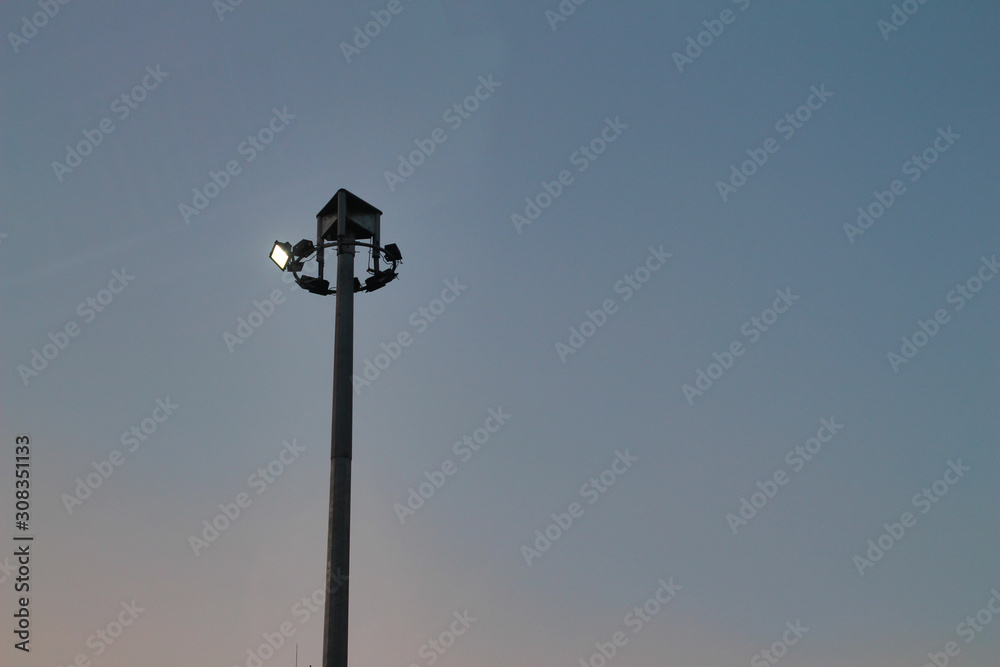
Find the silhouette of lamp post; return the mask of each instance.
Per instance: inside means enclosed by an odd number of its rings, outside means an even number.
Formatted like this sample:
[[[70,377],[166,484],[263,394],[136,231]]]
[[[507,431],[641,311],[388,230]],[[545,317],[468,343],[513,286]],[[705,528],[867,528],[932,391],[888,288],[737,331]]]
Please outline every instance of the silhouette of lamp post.
[[[286,242],[275,241],[270,256],[281,270],[293,273],[297,284],[308,291],[320,295],[336,295],[330,491],[324,632],[323,667],[347,667],[350,539],[350,495],[352,448],[353,297],[356,291],[372,292],[383,287],[397,277],[396,269],[402,258],[396,244],[380,245],[380,210],[345,189],[340,189],[317,215],[317,239],[315,243],[304,239],[293,246]],[[362,283],[354,274],[354,256],[356,246],[368,247],[370,255],[369,277]],[[324,277],[324,251],[328,248],[337,248],[337,269],[335,290]],[[315,254],[318,265],[318,276],[299,275],[305,264]],[[385,269],[380,269],[380,258],[390,265]]]

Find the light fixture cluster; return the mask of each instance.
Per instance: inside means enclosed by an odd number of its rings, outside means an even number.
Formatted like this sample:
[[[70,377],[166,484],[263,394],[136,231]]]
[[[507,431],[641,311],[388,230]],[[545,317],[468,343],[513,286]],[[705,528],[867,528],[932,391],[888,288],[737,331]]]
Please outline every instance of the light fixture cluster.
[[[372,292],[383,287],[397,277],[397,267],[403,258],[397,244],[379,245],[380,211],[346,190],[340,190],[320,212],[317,216],[317,243],[304,238],[293,246],[289,243],[276,240],[269,256],[281,270],[292,272],[299,286],[313,293],[327,295],[336,293],[330,287],[330,282],[323,277],[325,248],[341,246],[363,246],[369,248],[371,256],[368,271],[372,275],[363,282],[354,277],[354,292]],[[315,254],[318,263],[319,276],[299,276],[304,264]],[[389,264],[388,268],[380,270],[380,258]]]

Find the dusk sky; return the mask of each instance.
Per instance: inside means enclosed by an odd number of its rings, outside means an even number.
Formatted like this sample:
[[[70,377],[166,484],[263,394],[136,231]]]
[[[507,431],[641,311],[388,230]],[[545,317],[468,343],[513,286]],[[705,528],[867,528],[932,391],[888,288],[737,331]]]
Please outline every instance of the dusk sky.
[[[355,298],[350,664],[389,667],[765,667],[997,667],[1000,653],[1000,369],[998,5],[994,0],[806,2],[687,0],[677,2],[405,0],[346,3],[203,0],[186,3],[18,0],[0,8],[4,33],[0,127],[0,344],[0,663],[5,667],[274,667],[322,663],[335,301],[301,290],[267,258],[274,241],[315,240],[315,215],[341,187],[381,209],[381,242],[400,246],[399,280]],[[28,438],[28,525],[17,524],[16,447]],[[16,549],[30,543],[29,575],[18,590]],[[15,633],[20,608],[29,609],[27,653]]]

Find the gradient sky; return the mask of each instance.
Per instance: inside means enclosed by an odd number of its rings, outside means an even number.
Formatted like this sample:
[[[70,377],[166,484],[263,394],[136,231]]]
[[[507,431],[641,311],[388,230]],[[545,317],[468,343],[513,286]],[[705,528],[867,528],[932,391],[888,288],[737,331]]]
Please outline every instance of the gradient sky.
[[[353,665],[472,667],[579,665],[624,631],[610,665],[756,666],[792,622],[809,628],[779,665],[920,667],[955,640],[959,667],[993,667],[1000,652],[1000,618],[965,642],[959,626],[1000,588],[997,329],[1000,280],[975,283],[1000,251],[998,233],[997,4],[989,0],[927,1],[891,32],[893,3],[738,0],[626,3],[591,0],[557,23],[560,2],[458,0],[345,3],[245,1],[220,15],[219,3],[70,2],[27,39],[4,44],[0,245],[3,370],[0,383],[0,564],[14,551],[14,437],[31,438],[31,653],[13,649],[13,578],[0,569],[0,664],[69,666],[79,655],[99,666],[243,665],[283,623],[296,632],[264,664],[321,663],[322,617],[295,605],[324,585],[334,302],[290,286],[266,256],[273,242],[313,236],[315,213],[342,187],[382,209],[382,238],[403,251],[400,281],[356,299],[355,371],[406,332],[413,342],[355,397],[350,652]],[[854,559],[907,511],[916,521],[879,561],[860,573]],[[188,540],[245,491],[250,505],[197,556]],[[404,523],[394,509],[448,460],[458,470]],[[780,470],[788,479],[735,535],[726,518]],[[583,513],[530,565],[521,550],[576,501]],[[71,513],[63,499],[117,449],[121,465]],[[901,195],[863,234],[848,238],[846,225],[896,181]],[[893,369],[888,357],[941,309],[947,319],[908,362]],[[823,418],[844,425],[800,471],[785,456],[816,434]],[[556,349],[610,298],[612,314],[565,363]],[[384,176],[440,127],[446,138],[401,184]],[[681,590],[636,633],[625,616],[672,580]],[[232,160],[239,173],[189,222],[180,211]],[[565,169],[572,180],[529,226],[511,221]],[[767,144],[767,161],[724,201],[716,183]],[[18,370],[70,323],[80,329],[36,377]],[[500,409],[511,416],[471,458],[452,449]],[[244,342],[227,346],[226,337],[277,289],[281,302]],[[159,399],[179,406],[131,453],[121,434],[153,416]],[[107,119],[115,128],[69,172],[52,167]],[[457,128],[445,112],[475,93],[481,77],[499,84]],[[645,266],[652,248],[672,255],[627,301],[623,280]],[[615,461],[617,451],[636,459],[603,494],[581,489]],[[356,54],[341,47],[389,6],[401,10]],[[93,639],[132,601],[144,610],[110,646]],[[17,32],[40,5],[22,0],[0,9],[4,33]],[[968,468],[934,505],[913,503],[957,462]],[[767,330],[749,334],[778,290],[798,296]],[[464,611],[476,619],[443,655],[428,647]],[[946,134],[952,143],[914,182],[907,163]],[[304,449],[269,484],[254,475],[280,456],[285,441]],[[87,311],[116,271],[134,276],[100,313]],[[594,160],[579,155],[611,121],[618,134]],[[250,162],[246,140],[271,124],[282,129]],[[776,123],[811,100],[815,108],[791,135]],[[684,397],[701,370],[718,376],[702,396]],[[709,366],[738,341],[742,352],[722,374]],[[700,34],[705,48],[679,70],[676,59]],[[446,280],[465,288],[440,312]],[[119,101],[146,80],[126,118]],[[954,296],[972,278],[973,299]]]

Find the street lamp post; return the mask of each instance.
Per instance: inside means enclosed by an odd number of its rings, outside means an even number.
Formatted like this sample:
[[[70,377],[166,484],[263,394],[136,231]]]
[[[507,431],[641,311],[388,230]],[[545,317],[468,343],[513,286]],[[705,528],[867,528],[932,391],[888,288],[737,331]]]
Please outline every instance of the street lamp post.
[[[394,279],[401,255],[396,244],[380,247],[380,210],[342,188],[317,215],[317,243],[304,240],[294,246],[276,241],[270,256],[281,269],[293,272],[297,283],[308,291],[324,295],[336,294],[336,304],[331,456],[323,661],[323,667],[347,667],[348,641],[351,472],[352,453],[353,361],[353,298],[356,291],[375,291]],[[372,275],[362,284],[354,275],[354,258],[357,245],[370,248],[373,267],[367,269]],[[337,271],[335,289],[330,291],[328,281],[324,280],[324,250],[330,247],[337,248]],[[315,252],[319,277],[299,276],[305,262]],[[379,268],[380,257],[392,265],[384,271]]]

